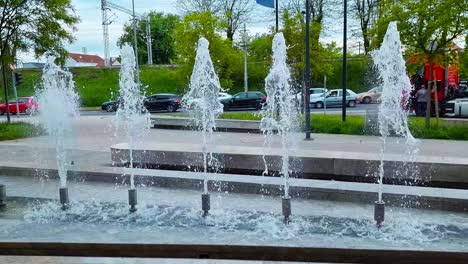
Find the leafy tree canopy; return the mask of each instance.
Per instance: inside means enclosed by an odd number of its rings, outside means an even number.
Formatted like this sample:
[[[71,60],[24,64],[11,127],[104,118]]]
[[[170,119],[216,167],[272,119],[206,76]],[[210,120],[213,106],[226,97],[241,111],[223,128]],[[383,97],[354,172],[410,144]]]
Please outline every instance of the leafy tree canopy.
[[[181,75],[188,81],[191,74],[194,63],[196,52],[196,43],[200,37],[204,37],[208,40],[210,44],[209,48],[211,57],[223,88],[232,88],[234,84],[234,78],[238,75],[242,75],[242,65],[243,61],[242,52],[234,48],[230,39],[223,39],[219,34],[222,30],[222,25],[218,18],[214,16],[211,12],[204,12],[200,13],[192,13],[185,16],[175,27],[174,36],[173,34],[175,48],[177,56],[176,61],[178,62]]]
[[[169,64],[173,62],[175,58],[175,53],[173,45],[174,41],[173,36],[173,32],[175,25],[179,22],[179,18],[177,15],[158,13],[153,11],[148,14],[150,18],[150,24],[152,45],[153,63],[158,64]],[[148,60],[146,32],[146,20],[138,20],[137,40],[139,59],[139,63],[146,63]],[[123,34],[119,39],[117,44],[121,46],[126,43],[133,46],[133,27],[132,23],[127,23],[124,27]]]
[[[428,55],[432,58],[437,54],[444,53],[455,39],[467,32],[468,28],[468,12],[466,0],[407,0],[395,1],[386,0],[380,1],[378,9],[379,17],[373,29],[374,40],[372,44],[374,48],[380,46],[388,26],[391,21],[398,21],[398,26],[403,44],[411,54],[420,53]]]
[[[0,0],[0,55],[5,62],[12,63],[17,51],[32,51],[38,57],[47,53],[58,55],[63,61],[67,53],[64,45],[73,41],[72,31],[76,30],[75,26],[79,19],[76,15],[70,0]]]

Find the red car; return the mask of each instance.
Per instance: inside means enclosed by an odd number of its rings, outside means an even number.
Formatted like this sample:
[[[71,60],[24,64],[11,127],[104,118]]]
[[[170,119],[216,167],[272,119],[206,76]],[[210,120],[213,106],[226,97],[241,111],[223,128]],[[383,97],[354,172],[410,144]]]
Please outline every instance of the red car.
[[[35,101],[33,97],[19,97],[18,99],[18,103],[19,113],[24,113],[29,115],[35,113],[38,109],[38,105]],[[17,111],[16,100],[11,100],[13,101],[9,101],[9,112],[15,115]],[[6,104],[0,104],[0,115],[4,115],[7,111],[6,106]]]

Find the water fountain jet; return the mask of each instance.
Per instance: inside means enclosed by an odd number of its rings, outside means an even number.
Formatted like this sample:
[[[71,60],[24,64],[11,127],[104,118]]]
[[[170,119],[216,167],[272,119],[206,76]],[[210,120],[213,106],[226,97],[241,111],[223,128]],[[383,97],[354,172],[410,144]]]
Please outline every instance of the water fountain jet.
[[[137,209],[137,190],[135,184],[133,168],[134,168],[134,159],[133,150],[135,143],[135,139],[141,138],[141,134],[145,129],[148,119],[148,114],[145,110],[143,102],[144,98],[140,90],[140,84],[136,82],[136,61],[133,48],[128,45],[124,45],[121,49],[121,55],[122,61],[119,76],[119,93],[121,101],[117,110],[116,117],[117,127],[124,126],[129,149],[129,161],[130,187],[128,191],[129,211],[134,213]]]
[[[209,44],[208,40],[202,37],[198,42],[195,61],[190,81],[189,88],[182,100],[195,122],[196,126],[201,133],[202,137],[203,167],[204,178],[203,182],[202,205],[203,216],[207,216],[210,209],[210,197],[208,189],[207,171],[208,167],[208,144],[211,140],[212,133],[216,127],[216,119],[223,111],[223,106],[218,99],[219,92],[222,91],[220,83],[212,62],[209,51]],[[211,162],[214,158],[210,155]]]
[[[282,210],[285,223],[289,223],[291,214],[291,200],[289,194],[290,154],[290,150],[293,144],[293,138],[292,133],[298,129],[300,121],[300,116],[297,108],[290,106],[294,105],[294,94],[291,88],[290,81],[291,74],[286,62],[287,58],[287,49],[284,37],[282,33],[277,33],[274,38],[272,47],[273,53],[273,64],[268,75],[265,80],[266,86],[267,99],[266,104],[263,108],[261,113],[262,117],[260,127],[265,137],[265,141],[264,145],[270,146],[273,135],[277,132],[281,138],[282,154],[282,158],[281,175],[284,180],[284,195],[282,198]],[[269,167],[265,163],[265,168]]]
[[[73,78],[72,74],[68,71],[62,70],[59,66],[55,64],[55,56],[48,56],[46,65],[43,70],[42,81],[42,86],[36,87],[36,96],[39,107],[39,113],[38,120],[47,133],[55,148],[57,165],[60,182],[60,187],[59,191],[60,201],[63,210],[67,209],[69,205],[69,201],[67,185],[67,175],[68,167],[71,163],[68,160],[68,153],[66,149],[66,144],[68,139],[73,137],[73,119],[79,115],[79,98],[75,90]]]
[[[405,145],[407,154],[413,155],[418,151],[415,151],[417,141],[412,135],[409,129],[407,119],[407,112],[404,108],[404,102],[408,102],[408,97],[410,93],[411,84],[406,71],[406,64],[403,58],[400,37],[396,22],[391,22],[389,25],[380,49],[372,53],[372,56],[381,76],[383,83],[383,89],[378,116],[382,145],[381,152],[381,162],[379,168],[379,175],[378,182],[379,186],[378,193],[378,199],[375,203],[374,212],[374,218],[378,227],[381,227],[384,221],[385,209],[385,204],[383,200],[383,188],[384,168],[387,139],[391,135],[403,138],[405,139]]]

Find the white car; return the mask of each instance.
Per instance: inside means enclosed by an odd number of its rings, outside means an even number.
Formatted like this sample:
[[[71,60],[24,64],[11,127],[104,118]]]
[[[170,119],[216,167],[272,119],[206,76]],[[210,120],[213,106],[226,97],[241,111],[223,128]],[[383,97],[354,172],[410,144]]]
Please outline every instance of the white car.
[[[319,108],[330,107],[341,107],[342,105],[342,89],[333,89],[335,90],[331,90],[326,93],[319,96],[313,97],[311,97],[310,103],[311,107]],[[357,95],[351,90],[347,89],[346,92],[346,103],[348,107],[355,107],[356,105],[356,99]]]
[[[454,116],[468,116],[468,98],[462,98],[458,99],[455,99],[447,102],[446,106],[444,107],[446,113],[451,114]]]
[[[219,101],[232,98],[232,95],[229,94],[224,92],[220,92],[218,95],[218,99]]]
[[[310,96],[311,100],[315,97],[320,96],[328,91],[328,89],[324,88],[310,88]],[[302,96],[302,92],[300,92],[294,95],[293,94],[293,99],[299,102],[300,101]]]

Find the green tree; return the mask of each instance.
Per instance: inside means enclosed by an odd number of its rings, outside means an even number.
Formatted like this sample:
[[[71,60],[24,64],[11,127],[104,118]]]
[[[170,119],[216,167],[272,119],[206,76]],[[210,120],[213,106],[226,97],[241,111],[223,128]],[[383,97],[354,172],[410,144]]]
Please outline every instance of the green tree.
[[[467,32],[468,28],[468,9],[466,0],[408,0],[394,1],[387,0],[379,2],[379,17],[373,29],[374,37],[372,45],[377,48],[382,41],[389,23],[392,21],[398,21],[398,26],[403,44],[411,54],[420,54],[422,61],[428,58],[431,65],[448,52],[448,48],[455,39]],[[431,104],[429,99],[429,101],[426,113],[426,127],[430,127],[430,114]]]
[[[6,76],[7,65],[13,63],[18,51],[32,52],[38,57],[44,54],[53,54],[57,55],[60,61],[64,62],[67,52],[65,48],[65,43],[70,43],[74,40],[71,31],[75,30],[75,24],[80,20],[75,15],[71,0],[0,0],[0,57],[2,69],[2,77],[5,93],[5,100],[8,100],[8,92]]]
[[[264,89],[264,80],[268,73],[272,60],[272,46],[273,34],[269,33],[267,34],[257,35],[253,37],[249,44],[248,51],[248,62],[249,72],[248,70],[249,78],[249,84],[250,88],[255,88],[258,90]]]
[[[294,80],[298,89],[302,85],[303,75],[305,64],[305,25],[302,13],[292,14],[286,10],[283,14],[283,31],[288,47],[288,63],[291,68]],[[323,47],[319,41],[319,38],[322,27],[319,22],[312,21],[310,28],[310,40],[311,72],[312,84],[316,83],[318,80],[322,80],[324,75],[328,75],[332,72],[333,66],[329,59],[330,55],[327,49]]]
[[[252,0],[178,0],[177,5],[180,11],[185,14],[209,12],[220,19],[222,23],[222,31],[226,32],[226,37],[232,41],[233,41],[235,33],[237,32],[241,25],[247,21],[252,11]]]
[[[64,47],[66,43],[71,43],[74,39],[71,31],[76,30],[75,25],[79,20],[75,15],[71,0],[0,0],[0,55],[2,60],[6,63],[12,63],[17,51],[33,52],[38,57],[46,53],[59,55],[63,60],[68,53]]]
[[[175,57],[175,53],[173,45],[174,40],[173,37],[173,30],[180,18],[176,15],[159,13],[155,12],[149,12],[152,44],[153,62],[156,64],[170,64]],[[139,20],[138,25],[137,38],[139,62],[147,62],[148,58],[146,34],[146,20]],[[124,25],[123,35],[119,39],[117,44],[121,47],[124,44],[133,45],[133,26],[131,22]]]
[[[463,51],[459,53],[460,67],[460,75],[462,79],[468,79],[468,33],[465,37],[465,47]]]
[[[220,79],[221,84],[224,89],[234,87],[234,79],[236,75],[241,75],[243,71],[242,63],[243,59],[242,52],[234,48],[230,39],[224,39],[217,33],[222,31],[223,27],[219,19],[210,12],[204,12],[202,13],[192,13],[185,16],[175,27],[174,36],[173,34],[175,48],[177,56],[176,59],[179,65],[179,70],[182,77],[188,82],[194,63],[196,51],[196,43],[200,37],[205,37],[210,43],[209,49],[215,69]]]

